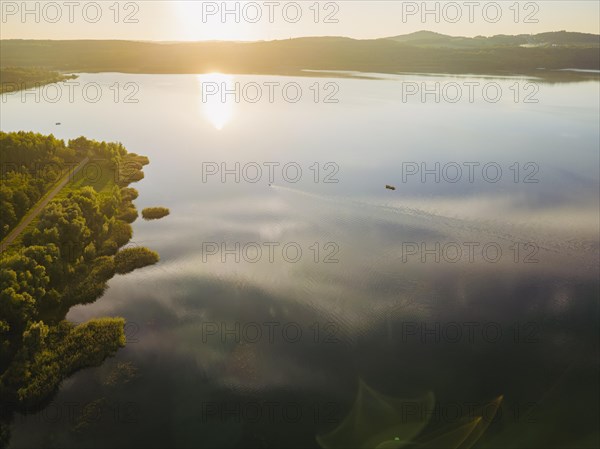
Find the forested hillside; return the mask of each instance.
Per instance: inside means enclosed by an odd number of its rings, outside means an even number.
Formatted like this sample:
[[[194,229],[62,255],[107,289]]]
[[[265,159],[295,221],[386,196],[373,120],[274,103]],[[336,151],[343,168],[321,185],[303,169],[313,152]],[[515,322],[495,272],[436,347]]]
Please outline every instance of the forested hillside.
[[[559,32],[528,36],[496,36],[492,38],[464,38],[439,35],[434,33],[399,36],[381,39],[361,40],[339,37],[309,37],[275,41],[245,42],[214,41],[169,43],[122,41],[82,40],[62,41],[0,40],[1,58],[1,66],[43,66],[49,69],[76,72],[173,73],[208,73],[216,71],[223,73],[302,74],[304,70],[328,70],[388,73],[414,72],[501,74],[544,74],[539,69],[551,70],[572,69],[600,70],[599,35]]]

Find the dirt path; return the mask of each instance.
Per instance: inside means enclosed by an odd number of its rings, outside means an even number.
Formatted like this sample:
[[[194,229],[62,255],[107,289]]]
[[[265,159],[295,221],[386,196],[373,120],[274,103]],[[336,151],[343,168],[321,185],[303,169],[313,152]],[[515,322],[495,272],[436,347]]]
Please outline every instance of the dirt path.
[[[6,237],[0,244],[0,253],[2,253],[21,233],[31,222],[35,218],[36,218],[43,209],[60,191],[83,167],[90,160],[87,156],[73,171],[66,174],[52,190],[29,211],[21,221]]]

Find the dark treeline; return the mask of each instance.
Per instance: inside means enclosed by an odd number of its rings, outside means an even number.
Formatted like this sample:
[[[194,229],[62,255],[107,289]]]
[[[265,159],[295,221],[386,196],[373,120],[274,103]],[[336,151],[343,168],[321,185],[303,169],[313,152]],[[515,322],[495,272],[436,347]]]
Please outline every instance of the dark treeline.
[[[74,75],[63,75],[58,72],[45,70],[40,68],[32,67],[25,68],[21,67],[2,67],[0,70],[0,93],[9,92],[25,89],[46,84],[58,82],[76,78]]]
[[[469,44],[459,45],[449,37],[430,39],[392,38],[368,40],[360,40],[338,37],[315,37],[263,42],[216,42],[160,43],[124,41],[80,40],[67,41],[0,40],[1,58],[1,66],[43,66],[54,70],[100,72],[153,73],[207,73],[217,71],[231,73],[298,74],[303,70],[338,70],[389,73],[410,72],[479,73],[503,74],[512,73],[539,73],[539,67],[550,70],[571,68],[600,70],[600,53],[598,49],[598,36],[579,33],[558,33],[541,34],[533,48],[523,47],[525,40],[506,36],[495,39],[462,39]]]
[[[81,368],[98,364],[125,344],[123,318],[107,318],[91,321],[77,326],[63,320],[71,306],[95,301],[105,290],[107,281],[118,272],[123,273],[157,262],[158,254],[145,248],[119,249],[129,242],[132,236],[131,222],[138,217],[132,202],[138,193],[126,184],[142,178],[141,169],[147,158],[128,153],[121,144],[96,142],[81,138],[70,141],[68,147],[53,137],[30,133],[12,133],[1,137],[10,142],[19,142],[18,147],[12,146],[6,151],[18,165],[38,160],[48,160],[58,152],[67,159],[91,155],[108,159],[119,172],[115,182],[98,193],[91,185],[68,190],[47,205],[35,223],[25,231],[20,245],[14,245],[2,254],[0,265],[0,393],[2,400],[0,423],[0,447],[8,440],[8,426],[15,410],[30,411],[42,405],[56,390],[62,379]]]

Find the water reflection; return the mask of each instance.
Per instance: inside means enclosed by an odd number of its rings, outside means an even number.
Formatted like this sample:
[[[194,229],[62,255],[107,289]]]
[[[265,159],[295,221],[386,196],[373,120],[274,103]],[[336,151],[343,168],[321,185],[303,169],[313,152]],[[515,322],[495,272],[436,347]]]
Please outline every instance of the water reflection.
[[[200,94],[201,110],[206,119],[218,130],[221,130],[232,118],[234,114],[235,96],[235,89],[234,76],[217,73],[211,73],[209,74],[197,75],[197,79],[200,87]]]
[[[463,412],[473,403],[483,407],[504,394],[498,418],[481,437],[481,447],[598,447],[598,311],[598,83],[540,85],[539,104],[516,104],[508,95],[500,103],[424,104],[415,96],[405,103],[394,80],[340,80],[340,104],[268,102],[222,102],[221,91],[239,82],[287,82],[287,78],[213,74],[198,76],[140,76],[140,104],[121,107],[60,103],[45,116],[31,114],[30,105],[8,99],[2,125],[8,130],[29,127],[71,139],[80,135],[121,141],[131,150],[148,154],[151,160],[139,189],[138,208],[159,204],[170,207],[172,215],[156,222],[134,222],[134,241],[159,251],[161,263],[112,280],[105,296],[93,304],[72,308],[68,318],[79,322],[99,316],[124,316],[130,324],[127,347],[99,368],[81,371],[64,383],[49,411],[17,419],[11,448],[59,445],[63,447],[319,447],[316,435],[327,436],[350,417],[362,382],[387,398],[415,398],[410,410],[429,409],[419,401],[431,391],[442,411],[433,415],[421,435],[431,435],[450,421],[457,403]],[[203,182],[202,161],[229,163],[297,162],[305,171],[299,183],[285,183],[279,169],[272,187],[266,176],[258,183],[223,181],[218,174]],[[422,182],[420,175],[403,182],[402,163],[412,161],[432,166],[473,161],[498,163],[505,174],[497,184],[483,181],[479,170],[476,182]],[[205,242],[262,246],[262,258],[252,263],[255,253],[224,254],[220,247],[206,255]],[[334,160],[340,167],[337,184],[314,183],[312,165]],[[514,183],[513,163],[524,167],[531,160],[539,166],[539,183]],[[101,416],[83,427],[84,406],[104,399]],[[298,262],[283,260],[282,247],[292,241],[304,250]],[[83,74],[81,82],[103,80],[108,86],[131,75]],[[328,241],[339,245],[338,263],[324,263]],[[301,419],[282,416],[283,406],[302,405]],[[44,124],[53,113],[67,118],[59,130]],[[242,413],[270,403],[278,404],[273,416],[263,407],[249,418]],[[442,254],[413,254],[424,244],[429,251],[439,243]],[[271,264],[265,242],[279,242]],[[202,100],[202,83],[211,83],[213,94]],[[362,397],[367,406],[382,403],[373,394]],[[506,93],[515,80],[498,81]],[[66,413],[75,402],[76,422]],[[394,193],[384,189],[386,182],[399,187]],[[306,87],[315,81],[290,78]],[[523,245],[535,241],[535,253]],[[315,242],[321,251],[315,263]],[[212,130],[229,126],[224,134]],[[298,325],[303,335],[295,342]]]

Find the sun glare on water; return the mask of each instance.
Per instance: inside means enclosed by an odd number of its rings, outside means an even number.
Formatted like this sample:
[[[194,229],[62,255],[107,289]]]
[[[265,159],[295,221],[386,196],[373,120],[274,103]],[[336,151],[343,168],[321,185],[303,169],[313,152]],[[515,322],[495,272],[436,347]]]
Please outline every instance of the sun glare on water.
[[[197,75],[198,82],[200,87],[200,103],[202,114],[217,130],[221,130],[232,118],[234,114],[235,98],[233,95],[228,95],[225,93],[234,91],[234,76],[218,73],[205,74]]]

